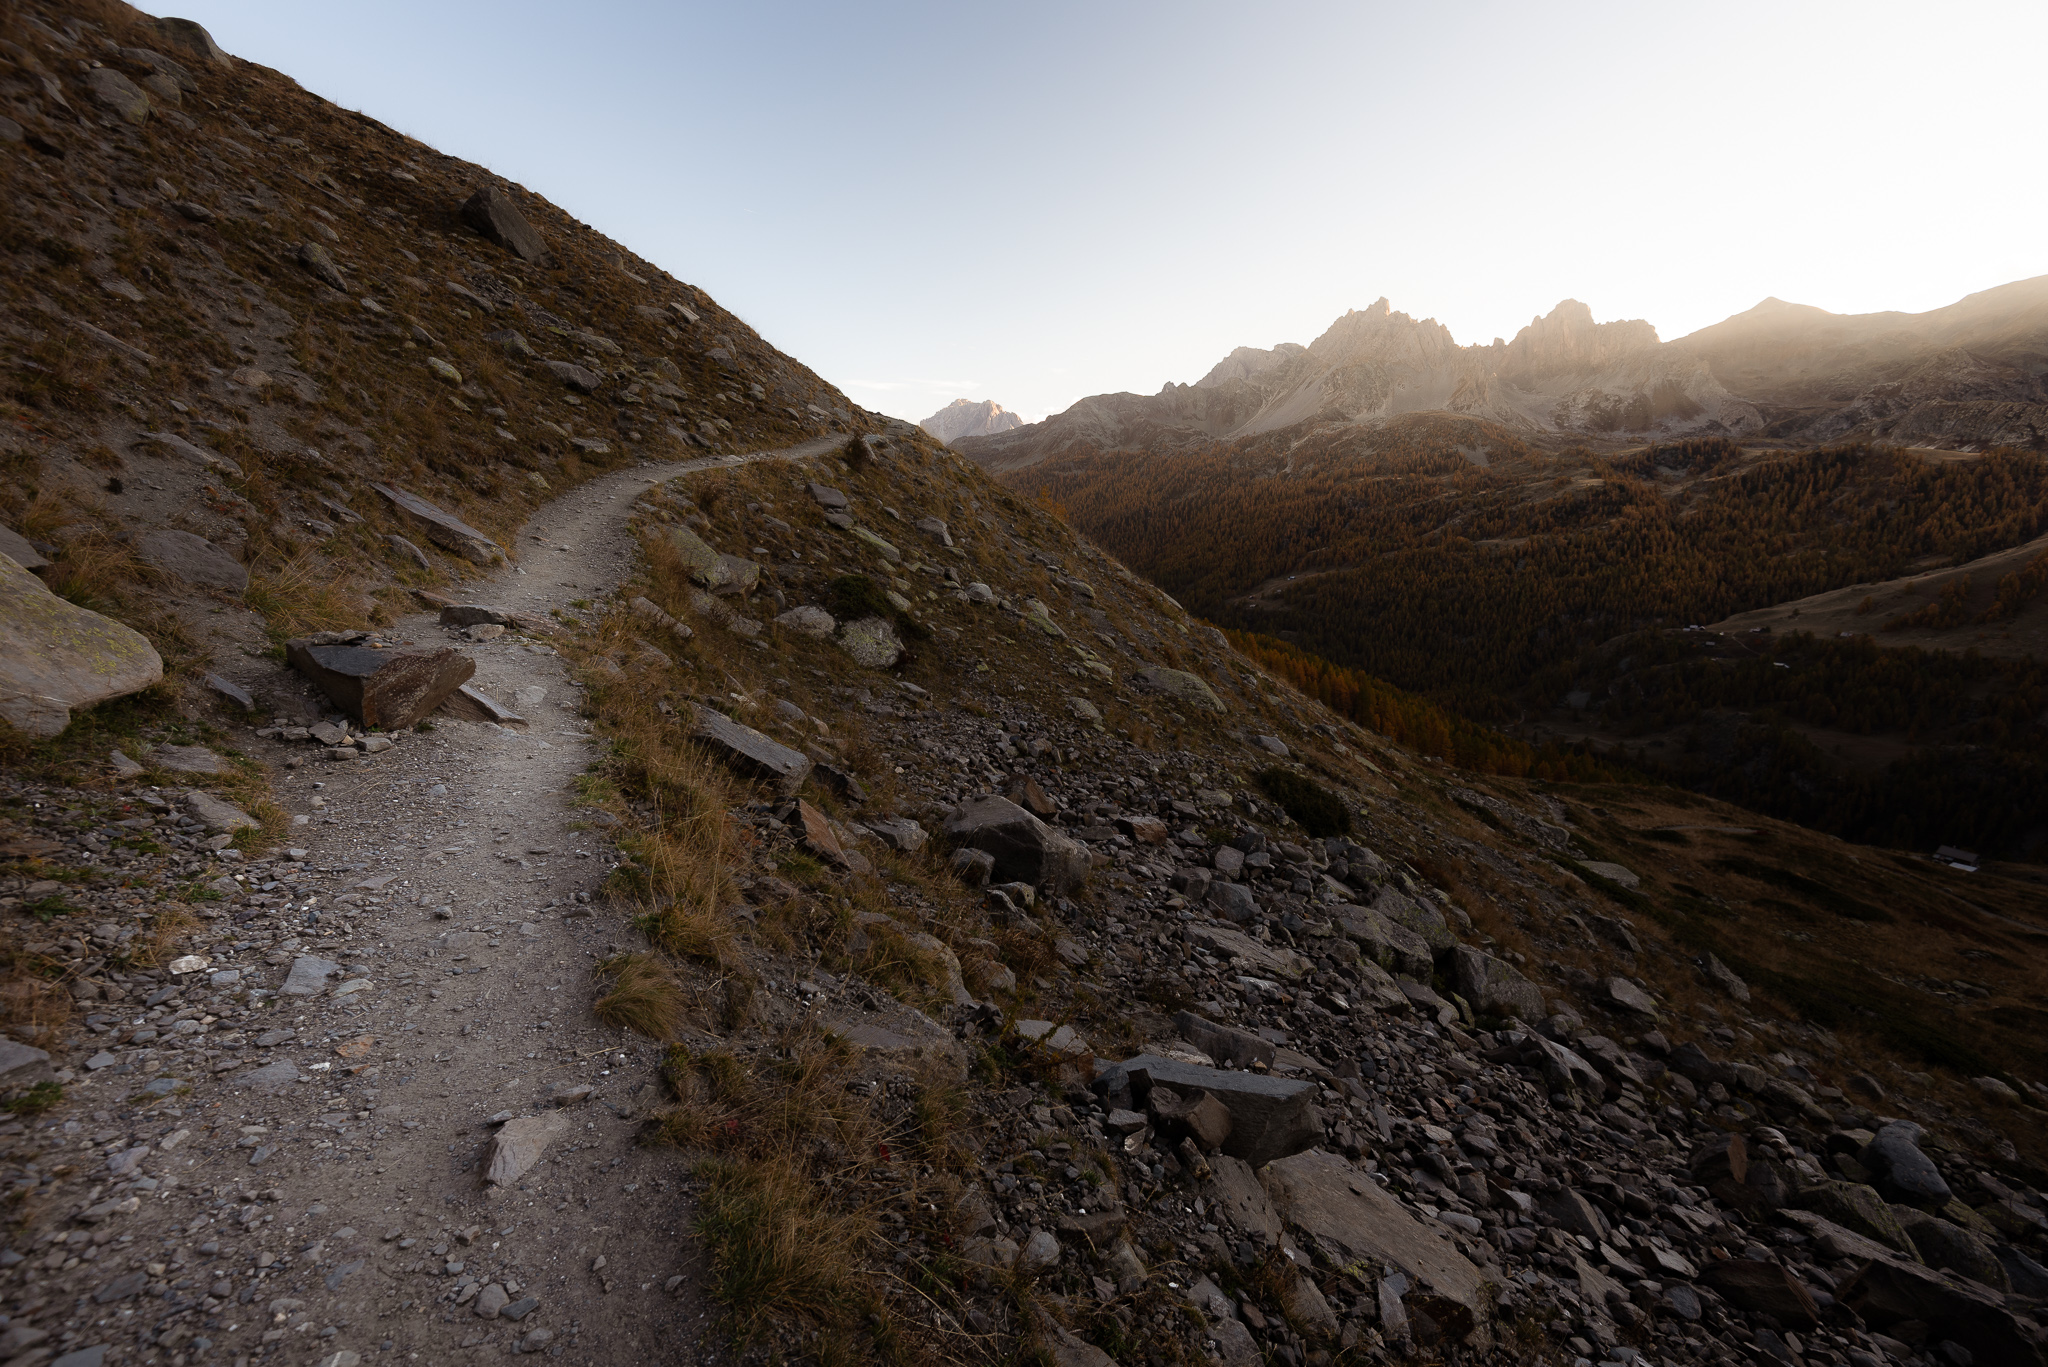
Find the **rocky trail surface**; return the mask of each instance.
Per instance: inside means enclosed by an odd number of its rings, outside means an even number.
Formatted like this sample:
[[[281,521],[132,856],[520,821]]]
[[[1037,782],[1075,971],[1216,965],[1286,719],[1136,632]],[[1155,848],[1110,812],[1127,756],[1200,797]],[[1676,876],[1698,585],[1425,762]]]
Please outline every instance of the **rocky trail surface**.
[[[474,644],[476,689],[526,715],[516,726],[435,717],[433,730],[401,735],[388,750],[285,769],[303,748],[278,740],[279,798],[297,819],[288,849],[257,861],[188,948],[206,958],[119,1014],[94,1019],[109,1045],[81,1064],[63,1110],[11,1143],[10,1167],[78,1172],[77,1216],[20,1260],[6,1308],[15,1321],[63,1324],[17,1334],[6,1346],[114,1346],[177,1360],[240,1361],[273,1345],[347,1366],[352,1354],[437,1363],[464,1349],[518,1349],[591,1364],[670,1361],[702,1331],[705,1305],[685,1266],[690,1210],[667,1165],[633,1143],[648,1103],[648,1051],[591,1017],[592,966],[639,937],[593,890],[615,860],[602,831],[577,818],[574,783],[596,754],[574,684],[544,637],[500,637]],[[611,592],[634,553],[625,510],[650,483],[696,470],[816,453],[811,446],[633,468],[587,484],[545,508],[519,532],[524,561],[472,586],[467,598],[537,615]],[[430,640],[450,633],[427,613],[394,623],[387,636]],[[252,685],[271,698],[302,687],[281,669]]]

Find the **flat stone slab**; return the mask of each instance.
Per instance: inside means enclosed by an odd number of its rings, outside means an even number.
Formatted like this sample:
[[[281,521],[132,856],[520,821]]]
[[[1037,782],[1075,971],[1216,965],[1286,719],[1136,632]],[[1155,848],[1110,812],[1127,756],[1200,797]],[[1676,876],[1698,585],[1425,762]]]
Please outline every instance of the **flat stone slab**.
[[[0,1038],[0,1088],[11,1088],[25,1086],[50,1078],[52,1074],[51,1060],[47,1052],[10,1039]]]
[[[327,979],[341,971],[339,964],[312,956],[300,956],[294,960],[285,982],[280,990],[283,995],[315,995],[324,990]]]
[[[221,833],[228,833],[244,827],[254,827],[261,824],[234,805],[207,793],[195,792],[188,795],[185,801],[186,808],[192,815],[210,828]]]
[[[422,525],[429,539],[472,563],[487,566],[507,558],[504,549],[487,536],[473,528],[454,515],[411,492],[386,484],[372,483],[370,487],[395,507]]]
[[[485,1179],[490,1184],[502,1186],[515,1182],[539,1161],[548,1145],[569,1129],[570,1122],[562,1112],[554,1111],[540,1115],[516,1118],[507,1122],[494,1134]]]
[[[1297,979],[1313,966],[1305,957],[1288,948],[1259,941],[1238,931],[1226,927],[1196,924],[1188,927],[1186,933],[1189,941],[1235,961],[1246,971]]]
[[[60,599],[42,580],[9,558],[0,557],[0,717],[28,735],[40,738],[57,736],[69,725],[72,710],[140,691],[163,677],[162,658],[142,635],[117,621]]]
[[[1262,1184],[1283,1222],[1351,1260],[1366,1260],[1404,1272],[1418,1285],[1406,1294],[1421,1290],[1462,1310],[1464,1324],[1444,1323],[1447,1334],[1480,1348],[1490,1344],[1490,1299],[1487,1274],[1458,1251],[1446,1236],[1426,1227],[1367,1174],[1345,1159],[1318,1149],[1274,1161],[1261,1175]],[[1441,1323],[1447,1318],[1431,1307],[1431,1315]]]
[[[396,730],[410,728],[434,710],[474,674],[476,664],[470,656],[451,647],[428,651],[397,651],[345,645],[316,645],[303,638],[287,642],[287,659],[291,666],[312,680],[339,707],[365,728]]]
[[[238,595],[245,591],[249,582],[249,573],[241,563],[206,539],[186,531],[162,529],[141,534],[135,541],[139,557],[147,563],[190,584],[219,589]]]
[[[228,767],[221,757],[203,745],[176,746],[163,744],[150,753],[150,758],[155,767],[173,772],[199,774],[217,774],[229,771]]]
[[[1128,1084],[1134,1104],[1142,1104],[1154,1085],[1164,1086],[1186,1099],[1205,1091],[1216,1097],[1231,1113],[1232,1125],[1222,1151],[1255,1167],[1304,1149],[1322,1137],[1322,1124],[1312,1105],[1318,1085],[1310,1081],[1212,1068],[1146,1053],[1104,1069],[1096,1079],[1113,1093]]]
[[[266,1093],[275,1093],[296,1084],[299,1074],[298,1065],[288,1060],[279,1060],[233,1076],[229,1080],[233,1086],[251,1088]]]
[[[728,767],[741,774],[765,782],[784,795],[794,795],[809,775],[813,762],[806,756],[711,708],[698,706],[691,735],[715,753]]]

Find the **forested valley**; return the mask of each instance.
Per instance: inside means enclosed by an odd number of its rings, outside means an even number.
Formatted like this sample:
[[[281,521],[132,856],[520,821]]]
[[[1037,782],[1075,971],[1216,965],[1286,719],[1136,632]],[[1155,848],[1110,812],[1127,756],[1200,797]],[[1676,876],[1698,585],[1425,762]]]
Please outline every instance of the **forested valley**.
[[[1293,440],[1284,432],[1164,457],[1121,451],[1072,454],[1010,476],[1197,612],[1238,634],[1238,646],[1364,723],[1474,770],[1566,779],[1603,764],[1665,779],[1852,839],[1915,848],[1950,842],[2008,856],[2038,852],[2048,834],[2048,680],[2042,664],[1883,646],[1886,626],[1964,625],[1986,637],[2048,590],[2048,556],[2001,577],[1990,607],[1965,619],[1956,593],[1906,618],[1877,617],[1850,639],[1687,631],[1738,612],[1971,560],[2048,532],[2048,466],[2039,454],[2003,449],[1956,459],[1857,443],[1799,451],[1749,449],[1723,439],[1687,441],[1621,453],[1540,450],[1482,422],[1427,414],[1376,430]]]

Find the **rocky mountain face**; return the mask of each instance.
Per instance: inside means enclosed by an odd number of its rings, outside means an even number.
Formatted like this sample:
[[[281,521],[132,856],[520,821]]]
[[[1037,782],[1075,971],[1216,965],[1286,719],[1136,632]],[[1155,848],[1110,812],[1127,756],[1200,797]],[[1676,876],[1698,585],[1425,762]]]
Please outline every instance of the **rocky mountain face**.
[[[952,443],[961,438],[990,435],[1023,426],[1023,419],[1018,415],[1007,411],[991,400],[973,401],[958,399],[920,422],[919,426],[943,442]]]
[[[1974,450],[2004,445],[2040,450],[2048,435],[2048,275],[1973,294],[1953,304],[1917,315],[1892,312],[1841,316],[1775,299],[1670,344],[1674,349],[1702,358],[1721,382],[1757,403],[1766,423],[1760,434],[1803,442],[1868,437],[1902,444]]]
[[[1309,702],[1063,523],[918,429],[863,414],[704,296],[545,203],[222,53],[199,26],[105,5],[25,5],[1,17],[9,209],[0,754],[0,1160],[17,1203],[0,1255],[0,1358],[20,1367],[529,1355],[593,1364],[669,1358],[1283,1362],[2040,1364],[2048,1245],[2040,1081],[2030,1063],[1925,1066],[1879,1014],[1790,990],[1847,883],[1898,906],[1920,967],[2006,994],[2040,933],[2024,912],[1976,920],[1913,872],[1715,804],[1456,774]],[[1710,937],[1742,912],[1710,859],[1676,885],[1613,814],[1741,839],[1719,861],[1799,841],[1801,880],[1770,886],[1786,930],[1736,949]],[[1325,340],[1350,394],[1456,353],[1445,337],[1381,314]],[[1563,319],[1517,373],[1584,376],[1628,341]],[[1292,355],[1205,389],[1249,415],[1285,399]]]
[[[1930,313],[1840,316],[1775,300],[1675,342],[1663,344],[1644,320],[1595,323],[1587,305],[1569,299],[1503,344],[1459,347],[1441,325],[1392,311],[1386,300],[1347,314],[1308,347],[1238,348],[1193,386],[1169,384],[1156,396],[1096,395],[1040,423],[963,447],[994,472],[1023,468],[1055,454],[1112,449],[1164,450],[1191,443],[1246,438],[1303,425],[1305,432],[1378,425],[1410,412],[1442,412],[1487,420],[1528,436],[1621,442],[1710,435],[1820,441],[1865,437],[1944,447],[2039,446],[2043,440],[2043,374],[2048,372],[2048,286],[2046,277],[1990,290]]]

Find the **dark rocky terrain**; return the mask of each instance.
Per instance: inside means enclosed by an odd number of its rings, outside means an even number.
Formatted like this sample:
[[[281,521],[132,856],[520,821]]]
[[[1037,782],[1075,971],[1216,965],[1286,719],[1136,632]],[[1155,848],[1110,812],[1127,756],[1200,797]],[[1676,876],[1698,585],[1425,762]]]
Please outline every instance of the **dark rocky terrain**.
[[[1855,950],[1866,928],[1788,890],[1760,925],[1727,885],[1619,840],[1672,826],[1667,794],[1475,777],[1417,756],[1303,698],[1055,517],[916,429],[860,411],[703,296],[544,203],[214,49],[201,29],[112,6],[28,6],[5,17],[7,274],[9,579],[0,883],[10,1224],[0,1262],[0,1362],[36,1364],[431,1361],[535,1353],[567,1362],[812,1361],[1785,1363],[1788,1367],[2040,1363],[2048,1245],[2040,1077],[2008,1056],[1935,1070],[1877,1011],[1822,1025],[1793,968]],[[1941,991],[2013,991],[2048,919],[1953,897],[1940,918],[1900,917]],[[1684,841],[1783,835],[1776,823],[1689,798]],[[1724,922],[1755,933],[1750,983],[1700,933]],[[1846,871],[1856,850],[1800,836]]]

